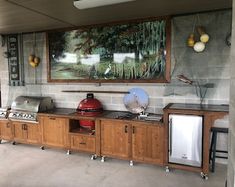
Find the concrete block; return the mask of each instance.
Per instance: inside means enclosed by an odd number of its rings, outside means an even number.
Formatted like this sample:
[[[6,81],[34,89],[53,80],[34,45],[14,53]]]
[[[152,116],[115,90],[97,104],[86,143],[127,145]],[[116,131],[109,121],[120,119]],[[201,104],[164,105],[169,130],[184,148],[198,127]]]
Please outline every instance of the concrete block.
[[[163,114],[163,107],[158,108],[156,107],[154,111],[154,113],[159,114]]]
[[[113,96],[111,98],[111,103],[114,104],[122,104],[123,102],[123,97],[119,97],[115,96],[117,97]]]
[[[233,134],[235,134],[235,124],[234,126],[235,122],[235,116],[233,115],[231,115],[229,117],[230,125],[230,129]],[[235,107],[230,105],[229,108],[229,109],[230,114],[234,114],[232,113],[235,112]],[[232,141],[234,141],[233,139]]]

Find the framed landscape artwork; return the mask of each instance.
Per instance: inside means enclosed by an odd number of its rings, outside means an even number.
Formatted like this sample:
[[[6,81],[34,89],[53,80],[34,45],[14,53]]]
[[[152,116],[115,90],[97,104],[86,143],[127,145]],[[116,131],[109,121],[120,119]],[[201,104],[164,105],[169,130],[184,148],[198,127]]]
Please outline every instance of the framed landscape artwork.
[[[135,20],[119,23],[113,23],[101,25],[85,26],[77,28],[73,30],[53,31],[47,32],[48,69],[48,82],[96,82],[100,83],[111,82],[147,83],[170,82],[170,18],[153,19],[141,20]]]

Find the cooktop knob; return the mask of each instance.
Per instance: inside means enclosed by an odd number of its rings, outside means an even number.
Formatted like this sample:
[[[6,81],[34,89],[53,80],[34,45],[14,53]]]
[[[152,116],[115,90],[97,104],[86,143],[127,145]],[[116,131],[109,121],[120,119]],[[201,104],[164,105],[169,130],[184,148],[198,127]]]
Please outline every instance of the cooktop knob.
[[[29,113],[28,118],[32,118],[31,119],[35,117],[31,114],[30,115]]]

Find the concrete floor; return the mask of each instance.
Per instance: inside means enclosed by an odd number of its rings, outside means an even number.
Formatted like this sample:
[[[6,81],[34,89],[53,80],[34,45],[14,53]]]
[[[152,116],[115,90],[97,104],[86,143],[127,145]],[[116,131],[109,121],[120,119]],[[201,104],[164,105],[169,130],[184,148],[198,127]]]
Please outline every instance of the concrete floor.
[[[189,172],[178,170],[173,170],[169,173],[166,173],[164,168],[162,167],[145,164],[136,163],[133,167],[129,166],[129,162],[115,159],[108,159],[102,164],[99,159],[95,160],[90,160],[90,155],[82,153],[73,153],[70,155],[66,155],[64,150],[50,149],[46,149],[43,151],[37,146],[18,144],[14,146],[9,143],[3,142],[0,146],[0,187],[83,187],[91,187],[95,186],[102,187],[133,187],[151,187],[149,186],[158,187],[224,187],[226,172],[226,165],[217,164],[215,173],[211,173],[207,181],[203,180],[198,173]]]

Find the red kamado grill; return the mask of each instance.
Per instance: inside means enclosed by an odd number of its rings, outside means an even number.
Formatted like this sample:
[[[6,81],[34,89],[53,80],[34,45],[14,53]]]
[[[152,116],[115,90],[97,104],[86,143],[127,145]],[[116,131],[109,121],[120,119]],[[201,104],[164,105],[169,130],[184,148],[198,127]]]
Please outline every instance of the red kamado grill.
[[[99,100],[95,99],[93,94],[92,93],[88,93],[87,96],[87,98],[82,100],[79,104],[77,110],[77,111],[80,115],[87,116],[91,117],[96,116],[102,113],[103,109],[101,102]],[[95,121],[91,120],[80,120],[80,126],[88,129],[93,130],[95,129]]]

